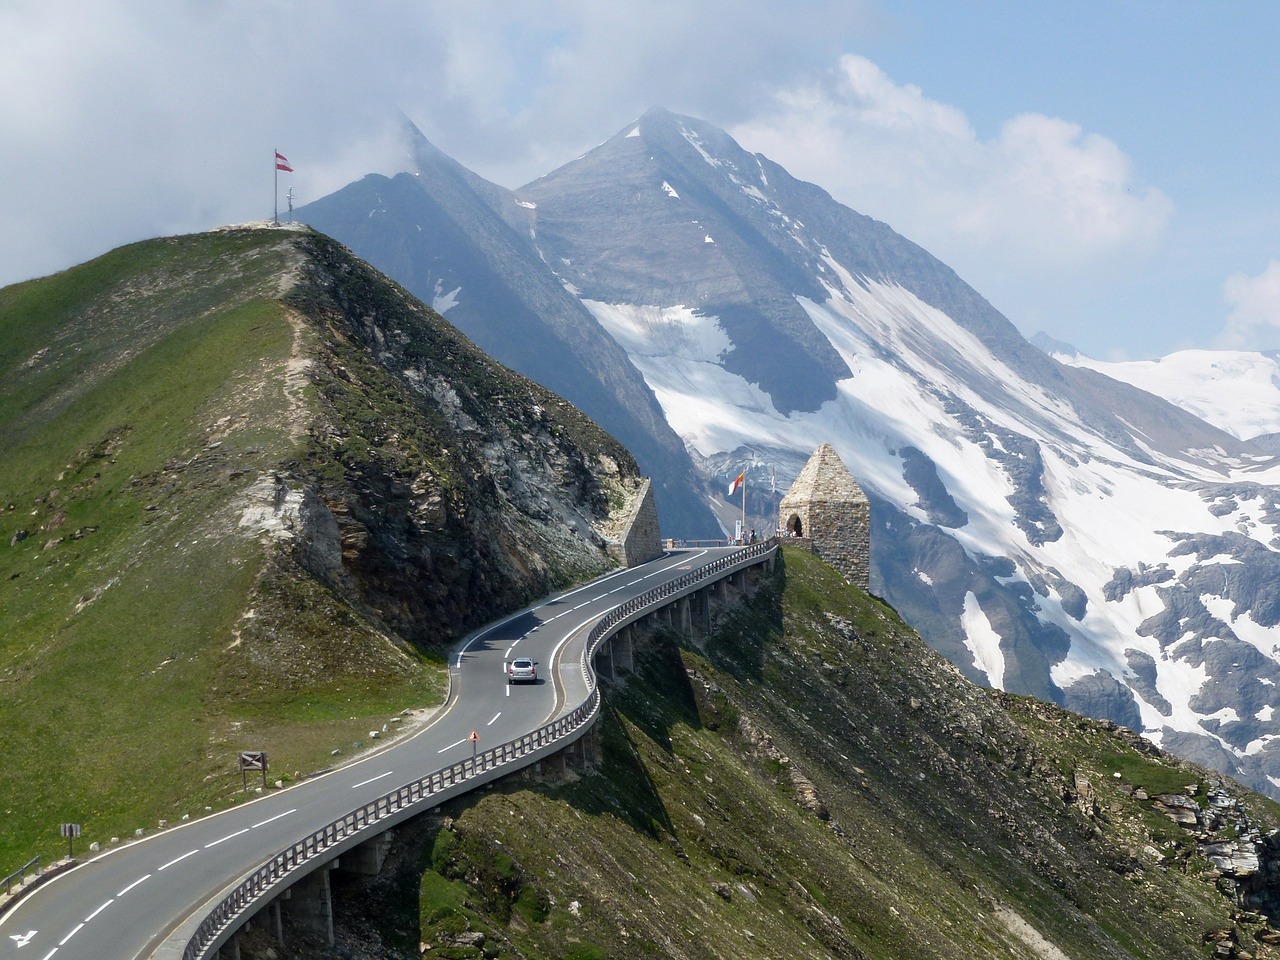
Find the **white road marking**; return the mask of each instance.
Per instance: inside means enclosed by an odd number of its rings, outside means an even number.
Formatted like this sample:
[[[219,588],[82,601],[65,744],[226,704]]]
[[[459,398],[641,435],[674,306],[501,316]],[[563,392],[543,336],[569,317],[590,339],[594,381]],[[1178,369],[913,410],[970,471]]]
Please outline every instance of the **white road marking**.
[[[443,748],[437,752],[441,754],[468,741],[464,738],[458,741]]]
[[[143,882],[151,877],[153,874],[147,874],[127,886],[122,890],[117,893],[116,897],[118,898],[122,897]]]
[[[43,960],[48,960],[52,957],[58,952],[58,948],[55,947],[46,954]]]
[[[268,824],[298,811],[294,808],[255,824],[250,827],[251,830]]]
[[[38,931],[32,930],[24,935],[11,935],[10,939],[14,940],[17,944],[17,948],[25,947],[38,933]]]
[[[244,828],[240,830],[225,836],[205,845],[205,849],[208,849],[248,832],[249,828]]]
[[[501,710],[485,725],[492,725],[501,715]]]
[[[60,947],[64,945],[82,929],[85,924],[83,922],[79,924],[59,942],[58,946]]]
[[[394,771],[387,771],[376,776],[352,785],[352,790],[368,784],[384,778],[393,774]]]
[[[111,897],[111,899],[107,901],[89,915],[84,918],[84,923],[87,923],[101,913],[112,904],[115,902],[115,897]]]
[[[192,850],[159,867],[156,872],[162,871],[171,866],[199,852],[198,850]]]

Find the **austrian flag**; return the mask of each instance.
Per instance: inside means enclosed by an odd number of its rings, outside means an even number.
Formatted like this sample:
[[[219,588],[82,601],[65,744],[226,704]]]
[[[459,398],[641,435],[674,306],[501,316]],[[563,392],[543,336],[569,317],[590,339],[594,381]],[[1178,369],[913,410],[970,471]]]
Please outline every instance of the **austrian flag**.
[[[275,153],[275,166],[277,170],[288,172],[294,172],[287,158],[277,150]]]
[[[729,488],[728,495],[731,496],[735,494],[744,483],[745,475],[745,471],[739,474],[732,482]]]

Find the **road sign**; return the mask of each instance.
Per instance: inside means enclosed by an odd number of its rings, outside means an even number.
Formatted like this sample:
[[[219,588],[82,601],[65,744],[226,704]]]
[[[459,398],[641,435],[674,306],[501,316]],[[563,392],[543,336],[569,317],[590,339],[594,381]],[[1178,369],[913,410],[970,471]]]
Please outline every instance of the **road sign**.
[[[476,730],[473,728],[468,738],[467,739],[472,743],[473,753],[473,759],[475,758],[478,744],[480,738]]]
[[[60,826],[60,832],[61,836],[68,838],[68,858],[73,857],[73,848],[74,838],[81,836],[81,825],[76,823],[62,823]]]
[[[239,769],[242,774],[242,787],[247,791],[247,771],[261,771],[262,775],[263,787],[266,788],[266,773],[268,769],[268,760],[267,753],[263,751],[239,751],[238,756],[238,763]]]

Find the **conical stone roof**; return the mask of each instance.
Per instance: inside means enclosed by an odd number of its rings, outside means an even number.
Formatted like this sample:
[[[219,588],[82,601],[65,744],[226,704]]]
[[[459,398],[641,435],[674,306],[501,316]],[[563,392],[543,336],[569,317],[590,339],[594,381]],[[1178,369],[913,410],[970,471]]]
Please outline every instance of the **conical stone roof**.
[[[800,504],[817,503],[868,504],[866,496],[833,447],[828,443],[823,443],[814,452],[782,500],[780,506],[783,510]]]

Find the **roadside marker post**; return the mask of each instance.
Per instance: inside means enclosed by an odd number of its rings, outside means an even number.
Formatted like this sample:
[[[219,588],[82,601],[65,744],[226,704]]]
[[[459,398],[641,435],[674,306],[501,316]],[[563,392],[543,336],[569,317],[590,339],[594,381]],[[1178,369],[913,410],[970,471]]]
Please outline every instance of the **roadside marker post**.
[[[478,742],[480,738],[476,730],[473,728],[468,738],[467,738],[471,743],[472,747],[473,761],[475,761]]]
[[[62,823],[60,826],[60,835],[64,837],[68,838],[68,858],[73,860],[74,856],[73,849],[74,838],[81,836],[81,825],[76,823]]]

